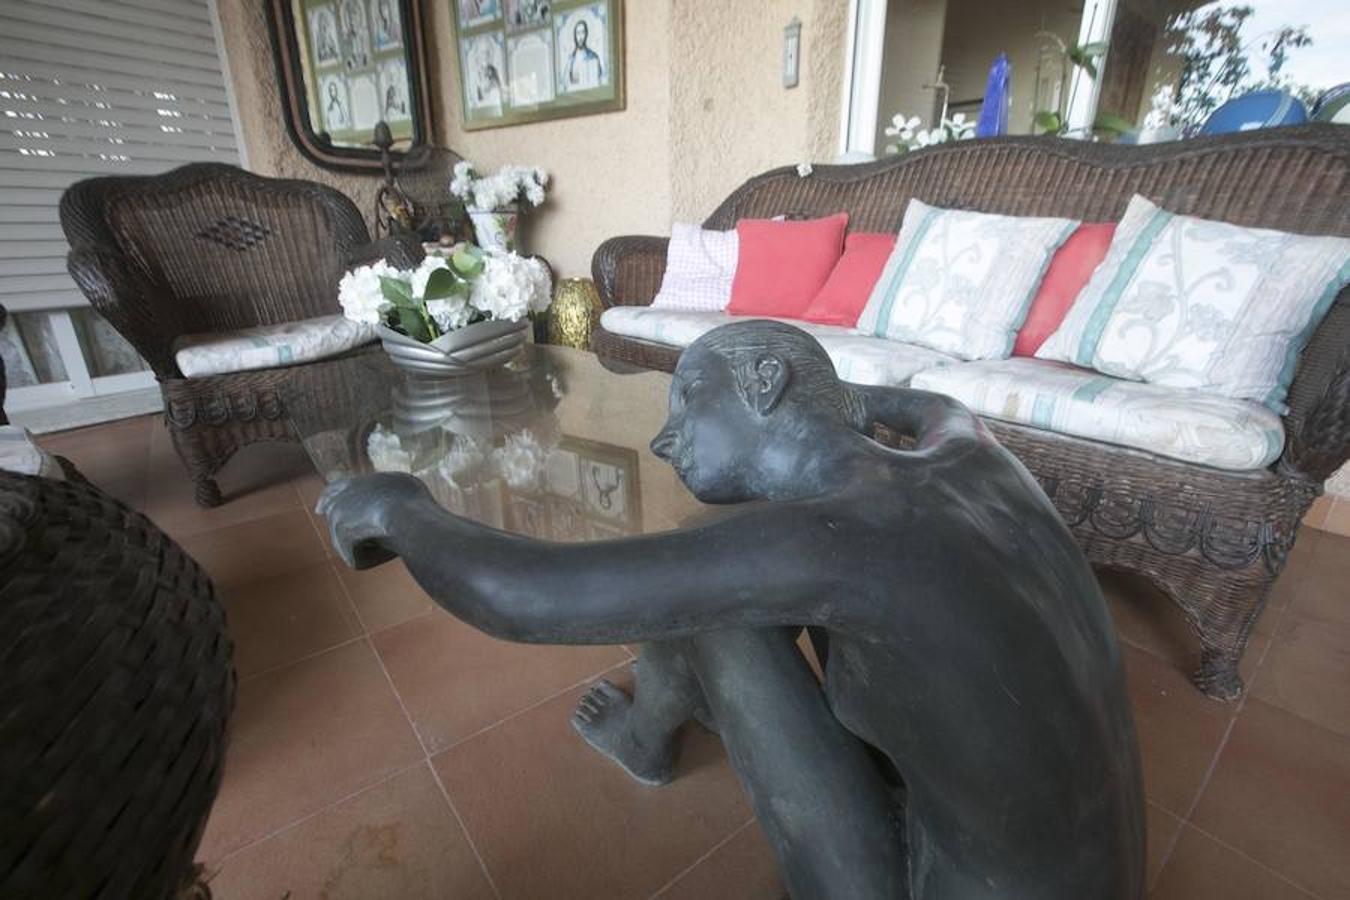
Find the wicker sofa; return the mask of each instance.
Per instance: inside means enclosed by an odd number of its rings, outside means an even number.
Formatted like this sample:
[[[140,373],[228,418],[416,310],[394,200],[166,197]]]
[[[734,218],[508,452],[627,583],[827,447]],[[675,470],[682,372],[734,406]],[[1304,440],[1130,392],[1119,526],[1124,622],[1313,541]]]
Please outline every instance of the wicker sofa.
[[[1284,451],[1272,466],[1251,472],[1231,472],[993,419],[987,422],[999,439],[1027,465],[1059,509],[1094,564],[1143,574],[1159,586],[1181,607],[1201,645],[1195,684],[1212,698],[1233,699],[1243,692],[1238,662],[1294,542],[1301,519],[1329,476],[1350,456],[1350,296],[1344,290],[1302,353],[1288,397]],[[1350,127],[1310,125],[1143,147],[1109,146],[1047,138],[1005,138],[948,145],[860,166],[819,166],[805,179],[790,167],[767,172],[742,185],[707,218],[705,228],[727,229],[742,217],[816,217],[847,210],[853,230],[896,232],[910,197],[935,205],[1017,215],[1067,216],[1087,221],[1118,220],[1132,194],[1141,193],[1168,210],[1246,225],[1306,233],[1350,236]],[[608,240],[594,253],[593,272],[605,307],[649,304],[659,288],[665,264],[666,238],[629,235]],[[680,348],[621,336],[601,327],[593,334],[592,348],[611,369],[674,369]]]

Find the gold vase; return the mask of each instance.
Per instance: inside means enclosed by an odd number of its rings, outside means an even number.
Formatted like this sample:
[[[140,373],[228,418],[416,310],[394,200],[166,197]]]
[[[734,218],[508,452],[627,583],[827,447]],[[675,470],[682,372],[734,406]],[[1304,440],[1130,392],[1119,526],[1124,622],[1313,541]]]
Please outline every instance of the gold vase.
[[[548,314],[548,343],[588,350],[592,332],[599,321],[601,309],[600,297],[593,282],[586,278],[567,278],[559,283]]]

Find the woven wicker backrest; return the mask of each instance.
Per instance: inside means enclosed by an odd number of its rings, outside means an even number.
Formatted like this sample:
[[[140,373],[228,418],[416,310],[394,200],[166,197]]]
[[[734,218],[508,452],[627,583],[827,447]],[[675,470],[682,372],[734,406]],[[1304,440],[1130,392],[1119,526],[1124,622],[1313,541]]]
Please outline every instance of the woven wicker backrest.
[[[317,183],[263,178],[223,164],[192,164],[160,176],[91,179],[71,187],[63,201],[62,220],[72,247],[93,246],[116,253],[162,293],[154,302],[175,304],[186,330],[196,332],[274,323],[338,312],[336,290],[349,249],[370,239],[357,208],[343,194]]]
[[[1066,216],[1087,221],[1119,220],[1132,194],[1142,194],[1170,211],[1253,226],[1307,233],[1350,235],[1350,127],[1315,125],[1140,147],[1097,144],[1051,138],[1005,138],[957,143],[858,166],[816,166],[810,177],[800,178],[792,167],[771,171],[744,184],[707,219],[707,228],[731,228],[739,218],[779,215],[817,217],[844,210],[850,213],[850,231],[898,231],[907,201],[914,198],[939,206],[1018,215]]]

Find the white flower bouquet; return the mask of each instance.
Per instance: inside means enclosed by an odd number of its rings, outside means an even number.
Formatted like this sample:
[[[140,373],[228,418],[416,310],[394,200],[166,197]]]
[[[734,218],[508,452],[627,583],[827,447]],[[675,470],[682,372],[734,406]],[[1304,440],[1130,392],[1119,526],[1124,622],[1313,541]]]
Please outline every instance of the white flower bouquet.
[[[964,114],[958,113],[949,118],[945,118],[933,129],[921,129],[921,120],[917,117],[907,117],[901,113],[894,116],[890,126],[884,129],[885,136],[897,139],[895,143],[887,145],[886,152],[896,154],[952,141],[971,139],[975,133],[975,123],[967,121]]]
[[[531,313],[546,311],[551,301],[551,277],[541,261],[511,253],[489,253],[465,242],[444,253],[429,254],[416,269],[400,270],[382,261],[348,271],[339,284],[339,300],[346,318],[360,323],[382,326],[421,343],[431,343],[466,326],[485,321],[518,322]]]
[[[501,210],[513,206],[523,200],[536,208],[544,202],[549,176],[542,168],[529,166],[507,165],[490,175],[480,175],[471,161],[463,160],[455,165],[453,178],[450,184],[451,193],[462,200],[470,209],[483,210]]]

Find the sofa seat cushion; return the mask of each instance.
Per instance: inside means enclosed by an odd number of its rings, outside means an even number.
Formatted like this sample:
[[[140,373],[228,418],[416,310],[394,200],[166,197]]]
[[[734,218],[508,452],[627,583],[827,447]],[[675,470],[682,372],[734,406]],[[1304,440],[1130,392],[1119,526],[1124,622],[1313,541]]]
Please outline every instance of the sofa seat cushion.
[[[980,415],[1074,436],[1124,446],[1179,460],[1227,470],[1258,470],[1277,460],[1284,446],[1284,430],[1279,416],[1260,403],[1217,396],[1196,391],[1122,380],[1065,364],[1025,358],[973,362],[919,372],[911,386],[952,396]]]
[[[331,315],[297,321],[230,331],[186,335],[175,341],[175,360],[184,377],[192,378],[300,364],[336,356],[376,340],[376,332],[373,326],[354,322],[341,315]]]
[[[906,384],[919,370],[959,362],[956,358],[924,347],[860,335],[850,328],[812,323],[794,319],[771,319],[799,327],[816,338],[832,359],[840,378],[859,384],[900,386]],[[724,313],[652,309],[648,307],[615,307],[603,312],[601,323],[605,330],[623,337],[685,348],[714,328],[748,318]]]

